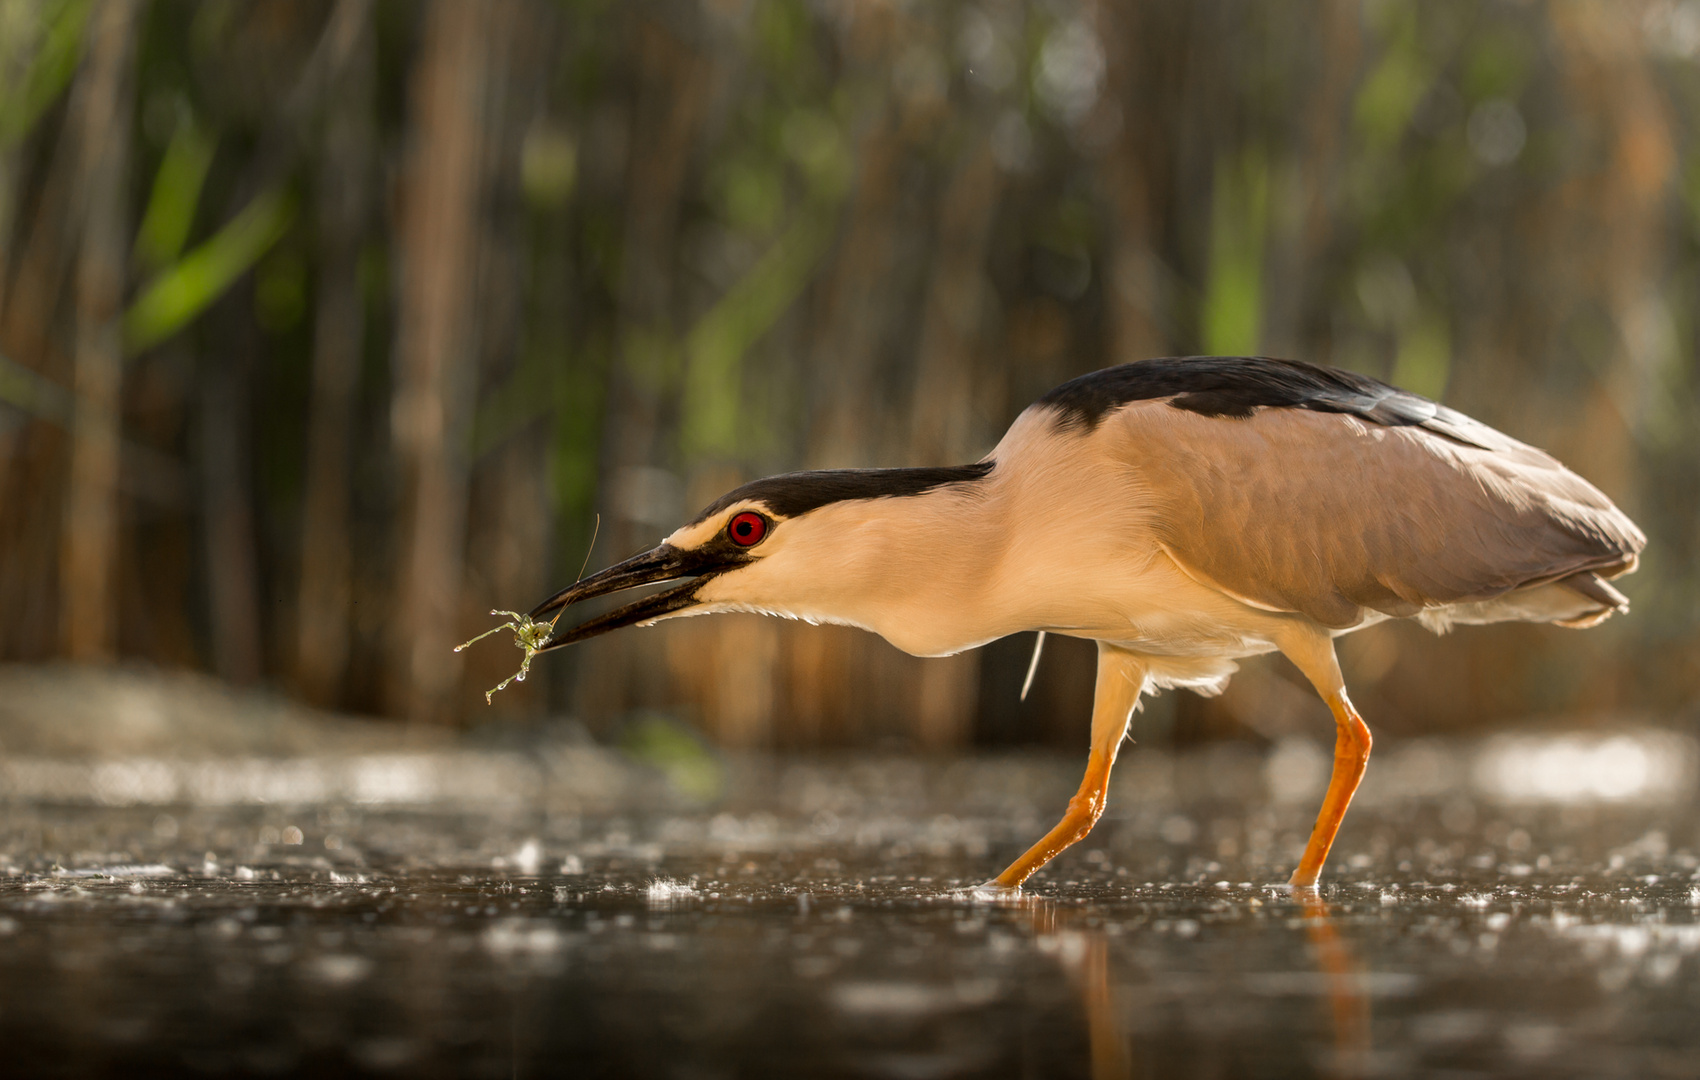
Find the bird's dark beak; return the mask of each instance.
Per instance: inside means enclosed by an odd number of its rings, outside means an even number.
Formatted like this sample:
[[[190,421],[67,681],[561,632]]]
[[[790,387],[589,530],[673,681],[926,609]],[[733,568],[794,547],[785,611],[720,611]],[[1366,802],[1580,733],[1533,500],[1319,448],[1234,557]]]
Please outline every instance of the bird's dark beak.
[[[696,603],[696,592],[709,578],[749,561],[740,553],[703,549],[686,552],[664,543],[586,578],[546,599],[529,614],[538,621],[582,601],[645,585],[682,578],[691,579],[587,621],[552,638],[539,652],[559,648],[626,626],[647,622],[686,608]]]

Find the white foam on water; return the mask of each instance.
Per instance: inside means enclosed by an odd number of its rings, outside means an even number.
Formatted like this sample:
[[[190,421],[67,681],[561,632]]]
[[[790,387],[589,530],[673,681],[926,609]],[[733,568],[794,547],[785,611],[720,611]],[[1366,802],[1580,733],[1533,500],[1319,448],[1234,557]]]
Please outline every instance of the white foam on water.
[[[71,878],[143,878],[172,877],[177,875],[177,871],[172,867],[161,864],[116,864],[86,869],[68,870],[55,870],[53,876]]]
[[[652,905],[665,905],[699,897],[699,891],[693,886],[664,877],[657,877],[650,882],[644,893],[646,900]]]

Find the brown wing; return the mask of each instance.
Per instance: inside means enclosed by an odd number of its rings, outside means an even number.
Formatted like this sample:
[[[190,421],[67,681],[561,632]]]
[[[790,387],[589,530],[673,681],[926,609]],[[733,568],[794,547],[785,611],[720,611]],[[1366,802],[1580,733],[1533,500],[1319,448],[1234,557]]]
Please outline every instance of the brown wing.
[[[1490,599],[1514,589],[1594,570],[1607,576],[1632,568],[1646,538],[1600,491],[1544,453],[1456,413],[1457,439],[1418,426],[1384,427],[1349,416],[1296,409],[1262,409],[1245,418],[1206,417],[1153,400],[1122,408],[1095,436],[1114,441],[1105,448],[1136,470],[1135,481],[1153,497],[1158,536],[1183,567],[1232,594],[1269,609],[1297,611],[1333,629],[1356,625],[1368,609],[1402,617],[1435,605]]]

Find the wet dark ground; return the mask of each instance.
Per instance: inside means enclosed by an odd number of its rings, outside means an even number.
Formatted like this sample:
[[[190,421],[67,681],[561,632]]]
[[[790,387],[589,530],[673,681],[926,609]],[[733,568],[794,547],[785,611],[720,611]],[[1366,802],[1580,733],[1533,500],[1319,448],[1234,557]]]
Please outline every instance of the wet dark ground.
[[[281,761],[128,759],[96,764],[13,758],[0,762],[0,1042],[11,1074],[786,1077],[1700,1076],[1700,868],[1693,742],[1645,730],[1616,736],[1381,746],[1315,903],[1281,889],[1313,815],[1325,756],[1311,744],[1124,754],[1109,813],[1092,837],[1035,878],[1020,902],[986,903],[965,894],[1041,833],[1072,792],[1078,762],[1062,758],[777,760],[674,757],[653,768],[588,747],[404,753]]]

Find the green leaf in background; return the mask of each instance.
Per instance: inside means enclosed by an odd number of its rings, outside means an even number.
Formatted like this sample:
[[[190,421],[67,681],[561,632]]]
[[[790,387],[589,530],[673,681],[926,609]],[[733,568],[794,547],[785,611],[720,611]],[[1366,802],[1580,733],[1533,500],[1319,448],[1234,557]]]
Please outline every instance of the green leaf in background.
[[[40,116],[65,89],[76,69],[81,56],[84,26],[91,6],[90,0],[61,0],[46,5],[37,18],[46,28],[39,47],[16,94],[8,92],[8,88],[0,87],[0,150],[7,149],[28,133]],[[9,23],[14,19],[32,17],[25,4],[7,3],[0,6],[0,35],[21,32]]]
[[[1449,326],[1443,315],[1433,311],[1424,311],[1400,329],[1397,352],[1390,379],[1395,385],[1438,401],[1443,397],[1450,375],[1451,347]]]
[[[725,771],[719,759],[691,727],[664,713],[644,710],[634,715],[624,728],[620,742],[624,750],[632,759],[660,770],[675,793],[693,802],[705,804],[716,801],[725,791]]]
[[[301,254],[284,245],[263,259],[255,269],[254,278],[255,315],[263,328],[274,334],[285,333],[302,323],[306,316],[308,305],[309,269]]]
[[[835,216],[828,207],[808,207],[757,263],[695,326],[686,340],[687,363],[683,399],[683,442],[687,455],[738,453],[741,449],[738,428],[740,387],[739,368],[743,354],[775,324],[811,279],[813,269],[829,246]]]
[[[750,155],[726,162],[712,178],[722,217],[735,228],[754,236],[768,237],[780,219],[784,206],[784,177],[779,169]]]
[[[1354,125],[1368,149],[1376,153],[1386,153],[1396,145],[1407,129],[1418,106],[1434,79],[1419,42],[1415,24],[1417,12],[1411,9],[1399,12],[1398,25],[1391,30],[1386,53],[1362,84],[1354,103]]]
[[[216,140],[202,132],[191,119],[185,118],[177,127],[161,161],[136,240],[135,256],[144,267],[151,270],[166,266],[179,256],[191,230],[204,181],[213,159]]]
[[[1462,89],[1467,99],[1474,102],[1496,97],[1516,98],[1527,86],[1536,58],[1533,54],[1536,47],[1525,35],[1506,28],[1495,28],[1481,33],[1470,45],[1462,79]]]
[[[570,364],[570,358],[557,342],[554,347],[533,345],[522,351],[518,365],[508,378],[479,400],[469,435],[471,460],[476,460],[505,442],[555,407],[552,390],[558,372]]]
[[[64,426],[68,424],[72,413],[72,394],[62,386],[0,353],[0,400],[29,414]]]
[[[578,146],[570,134],[552,125],[539,122],[526,136],[522,147],[520,176],[522,189],[531,203],[541,209],[554,209],[565,205],[572,193],[578,173]]]
[[[154,278],[126,312],[123,323],[126,351],[133,354],[171,337],[202,313],[283,236],[297,212],[293,196],[275,189],[259,195],[218,232]]]
[[[1269,169],[1263,152],[1250,148],[1231,167],[1217,167],[1212,202],[1210,265],[1201,318],[1201,335],[1206,352],[1219,355],[1247,355],[1257,353],[1261,343],[1263,307],[1263,261],[1269,214]]]

